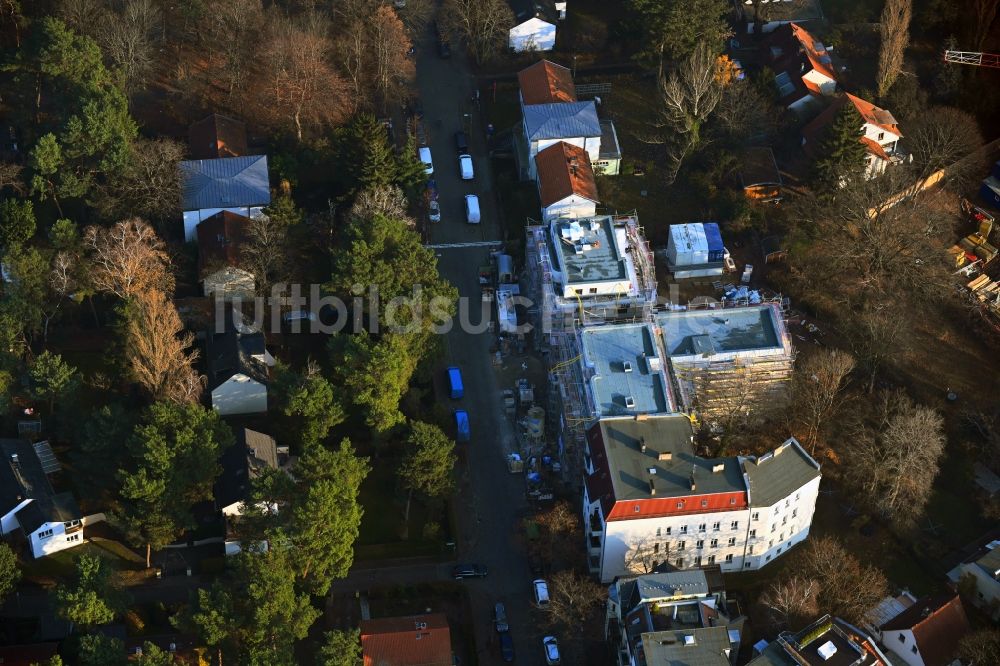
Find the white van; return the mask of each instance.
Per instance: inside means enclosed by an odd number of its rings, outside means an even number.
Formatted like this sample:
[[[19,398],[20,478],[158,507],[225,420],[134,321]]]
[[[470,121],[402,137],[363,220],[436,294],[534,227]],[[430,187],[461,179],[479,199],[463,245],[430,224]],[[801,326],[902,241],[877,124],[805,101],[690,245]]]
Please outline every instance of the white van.
[[[423,146],[418,149],[419,158],[425,165],[425,171],[428,176],[433,174],[434,169],[433,166],[430,147]]]
[[[542,579],[537,579],[533,581],[533,586],[534,598],[536,607],[543,609],[548,607],[549,603],[549,595],[546,581]]]
[[[481,218],[478,195],[465,195],[466,220],[470,224],[478,224],[481,222]]]
[[[467,154],[464,154],[459,156],[461,178],[464,180],[470,180],[474,179],[473,163],[471,156]]]

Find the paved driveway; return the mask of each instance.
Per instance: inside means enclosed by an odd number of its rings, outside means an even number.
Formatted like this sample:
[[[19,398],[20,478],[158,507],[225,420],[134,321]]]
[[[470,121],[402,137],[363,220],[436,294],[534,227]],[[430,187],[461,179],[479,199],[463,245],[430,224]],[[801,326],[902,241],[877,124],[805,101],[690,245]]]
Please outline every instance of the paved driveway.
[[[526,555],[518,541],[518,512],[525,507],[523,476],[506,472],[506,455],[513,443],[512,427],[502,408],[501,393],[489,353],[494,337],[486,329],[478,282],[478,267],[488,261],[490,248],[482,247],[437,248],[440,273],[457,288],[461,296],[470,303],[468,320],[479,328],[467,330],[457,324],[447,335],[445,364],[462,368],[466,394],[459,404],[470,413],[472,442],[460,446],[460,485],[457,509],[460,533],[459,560],[486,564],[490,573],[486,579],[466,582],[471,592],[480,664],[502,664],[490,620],[494,603],[499,600],[506,603],[518,664],[544,664],[537,611],[531,607],[531,577]],[[474,88],[472,75],[456,47],[452,59],[439,59],[431,36],[418,50],[417,79],[433,158],[443,220],[433,225],[428,236],[431,244],[468,243],[502,238],[483,126],[471,98]],[[476,174],[475,181],[461,181],[453,134],[463,128],[463,115],[471,114],[470,147]],[[467,225],[464,214],[464,194],[479,194],[482,213],[481,225]]]

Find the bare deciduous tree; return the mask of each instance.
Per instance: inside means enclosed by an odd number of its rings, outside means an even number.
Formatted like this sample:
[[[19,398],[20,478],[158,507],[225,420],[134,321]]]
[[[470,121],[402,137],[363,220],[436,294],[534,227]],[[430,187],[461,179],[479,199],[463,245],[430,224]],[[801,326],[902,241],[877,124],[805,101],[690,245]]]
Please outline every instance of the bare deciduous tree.
[[[344,83],[331,64],[332,46],[328,33],[328,19],[321,13],[311,13],[298,20],[281,18],[275,21],[267,57],[272,80],[271,95],[265,98],[270,108],[276,113],[293,121],[297,138],[301,141],[303,137],[303,122],[321,128],[339,122],[353,110],[351,105],[342,103],[347,97]]]
[[[514,15],[509,5],[503,0],[445,0],[441,12],[441,26],[449,36],[463,39],[476,62],[481,64],[493,58],[506,47],[509,28],[514,25]]]
[[[819,594],[822,587],[816,580],[795,575],[777,580],[760,596],[759,602],[775,628],[798,630],[819,613]]]
[[[169,270],[170,262],[164,244],[150,225],[137,217],[117,223],[110,228],[87,227],[84,237],[85,244],[92,252],[93,269],[90,275],[97,290],[111,293],[123,299],[127,299],[141,292],[154,290],[166,293],[173,291],[173,278]]]
[[[158,52],[158,40],[162,18],[159,8],[150,0],[127,0],[121,8],[121,12],[108,12],[104,21],[99,25],[98,32],[99,42],[105,55],[122,73],[126,92],[130,93],[142,88],[156,64]]]
[[[603,602],[605,591],[600,585],[587,578],[581,577],[568,569],[554,573],[549,581],[550,602],[546,619],[550,625],[576,630],[569,635],[580,635],[578,629],[586,623],[590,616]]]
[[[558,565],[569,566],[575,564],[579,557],[580,530],[579,519],[567,501],[562,501],[557,503],[549,510],[534,516],[531,520],[536,523],[539,529],[538,539],[533,543],[534,551],[544,560]]]
[[[197,357],[197,350],[189,350],[194,338],[192,334],[184,332],[184,328],[176,309],[163,293],[157,290],[146,290],[136,294],[130,299],[124,332],[125,340],[125,355],[133,380],[143,387],[153,400],[164,400],[179,403],[197,402],[204,384],[192,366]]]
[[[995,21],[1000,4],[1000,0],[973,0],[970,4],[972,9],[974,32],[973,37],[973,41],[976,51],[982,51],[994,21]]]
[[[669,561],[671,551],[669,541],[659,545],[653,537],[632,537],[627,545],[624,562],[625,570],[634,575],[652,573],[660,563]]]
[[[108,20],[106,6],[104,0],[59,0],[56,6],[56,14],[69,27],[79,34],[95,37],[102,24]]]
[[[942,417],[936,410],[914,404],[903,392],[884,392],[879,395],[871,422],[863,424],[857,428],[850,446],[851,463],[848,467],[848,477],[860,496],[866,498],[871,507],[901,525],[910,526],[919,518],[930,496],[944,450],[945,440]]]
[[[132,145],[127,163],[122,173],[104,187],[98,201],[103,213],[111,218],[136,214],[160,224],[168,221],[175,222],[180,214],[182,189],[180,175],[177,165],[184,157],[186,147],[177,141],[162,138],[150,140],[139,138]]]
[[[214,69],[222,78],[222,84],[230,101],[241,107],[244,100],[243,92],[247,89],[259,48],[261,32],[265,23],[261,0],[226,0],[222,2],[215,2],[210,10],[205,13],[208,20],[203,45],[217,63]]]
[[[399,9],[398,12],[411,37],[415,39],[422,35],[433,15],[435,8],[435,4],[434,0],[407,0],[405,7]]]
[[[281,222],[267,215],[261,215],[251,218],[247,225],[247,239],[241,250],[240,265],[254,275],[258,295],[266,295],[280,273],[287,273],[287,227]]]
[[[355,220],[365,220],[370,219],[377,214],[399,220],[405,220],[409,226],[414,227],[416,223],[407,214],[407,200],[401,189],[395,186],[372,186],[359,193],[349,213],[350,217]]]
[[[903,63],[904,54],[909,42],[908,30],[912,12],[912,0],[886,0],[879,25],[881,41],[876,78],[878,97],[884,97],[901,71]]]
[[[906,145],[913,158],[909,169],[915,178],[914,191],[919,190],[930,175],[945,169],[945,181],[960,187],[967,185],[969,178],[981,172],[981,165],[975,159],[965,159],[984,144],[976,119],[967,112],[951,107],[938,106],[921,113],[907,129]]]
[[[702,127],[721,99],[723,88],[718,78],[717,55],[708,44],[703,43],[668,77],[661,76],[659,85],[662,108],[658,127],[667,129],[667,135],[658,142],[667,144],[668,165],[665,177],[668,184],[673,184],[683,162],[700,143]]]
[[[833,349],[813,354],[798,365],[793,376],[792,387],[793,408],[789,413],[803,428],[802,441],[810,445],[814,455],[820,432],[829,417],[833,415],[841,404],[844,381],[854,368],[855,360],[851,355],[841,350]]]
[[[863,565],[836,540],[830,537],[811,537],[804,548],[796,554],[794,560],[798,573],[803,579],[819,581],[821,588],[819,599],[821,608],[826,612],[842,617],[850,622],[857,623],[863,619],[865,613],[888,594],[888,584],[880,569],[869,565]]]
[[[24,195],[27,191],[21,176],[23,170],[23,166],[13,163],[7,162],[0,162],[0,191],[9,187],[17,194]]]

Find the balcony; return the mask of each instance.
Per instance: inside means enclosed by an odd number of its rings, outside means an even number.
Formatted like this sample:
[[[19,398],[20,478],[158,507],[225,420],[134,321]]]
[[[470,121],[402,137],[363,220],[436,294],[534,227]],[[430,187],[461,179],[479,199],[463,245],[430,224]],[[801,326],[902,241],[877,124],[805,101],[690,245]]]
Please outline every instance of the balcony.
[[[604,524],[599,513],[595,512],[590,514],[588,522],[589,532],[592,535],[599,535],[603,533],[604,529]]]

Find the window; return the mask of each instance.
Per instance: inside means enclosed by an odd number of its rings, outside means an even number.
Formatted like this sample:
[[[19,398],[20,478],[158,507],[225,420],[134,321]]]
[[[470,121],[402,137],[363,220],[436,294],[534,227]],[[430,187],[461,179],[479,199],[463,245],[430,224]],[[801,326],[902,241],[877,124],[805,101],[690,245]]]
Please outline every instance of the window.
[[[37,535],[39,539],[43,539],[52,536],[53,532],[53,529],[49,529],[41,531]]]
[[[776,530],[776,524],[772,524],[771,528],[771,532],[774,533]]]
[[[598,290],[596,289],[598,288],[590,288],[589,291],[590,294],[596,294]]]
[[[735,537],[731,537],[728,541],[728,546],[730,546],[731,547],[736,545],[736,539]]]
[[[706,530],[706,524],[700,524],[699,527],[698,531],[701,532],[705,532]]]
[[[766,561],[770,561],[771,559],[771,555],[767,555],[766,557]]]
[[[669,536],[671,535],[672,529],[671,527],[667,527],[666,530],[666,535]]]
[[[752,515],[752,520],[754,521],[758,521],[759,519],[759,512],[754,512]]]
[[[687,534],[687,527],[686,525],[682,525],[680,528],[679,533],[683,535],[683,534]]]
[[[660,544],[659,543],[655,543],[654,546],[654,553],[659,553],[660,548]]]
[[[745,562],[744,564],[744,568],[750,568],[752,565],[752,563],[750,562]]]
[[[732,563],[733,561],[733,555],[731,554],[727,554],[725,558],[725,562],[728,563]]]
[[[729,502],[731,506],[732,505],[735,505],[736,501],[736,499],[735,497],[731,497]]]
[[[721,526],[720,522],[717,522],[713,523],[713,531],[719,531]]]
[[[702,501],[701,499],[701,504],[702,508],[706,508],[708,505],[708,500],[704,499]]]
[[[676,567],[679,568],[683,568],[684,566],[684,559],[682,558],[678,558],[675,562]]]
[[[792,510],[792,518],[797,517],[797,508]]]
[[[694,559],[694,566],[700,566],[702,560],[701,556],[696,556]]]
[[[769,540],[768,547],[768,549],[772,548],[773,546],[774,541],[773,540]]]
[[[657,537],[661,537],[662,535],[662,528],[657,527],[656,534]]]
[[[781,532],[779,536],[779,541],[784,541],[784,532]]]
[[[787,523],[787,516],[783,516],[782,519],[782,525],[788,524]]]
[[[780,554],[782,552],[783,548],[784,547],[779,547],[776,552],[778,554]]]
[[[710,565],[715,563],[715,559],[716,559],[714,555],[710,555],[712,556],[708,556],[707,561],[708,564]]]
[[[791,500],[787,499],[785,501],[785,506],[787,509],[790,505],[790,501]]]
[[[696,543],[696,549],[700,549],[704,548],[704,540],[697,540]]]
[[[575,291],[576,295],[582,295],[583,293],[583,289],[581,288],[576,288]]]
[[[749,537],[751,538],[755,538],[756,536],[756,529],[751,529],[749,532]]]
[[[652,568],[654,569],[659,566],[659,561],[657,560],[653,560],[652,563]]]
[[[879,132],[878,136],[878,140],[880,141],[884,140],[884,137],[885,133],[883,132]]]
[[[800,496],[800,494],[798,493],[796,493],[795,498],[796,501],[798,501]]]
[[[714,548],[718,547],[718,539],[712,539],[710,542],[711,547]]]
[[[679,541],[677,547],[677,551],[681,551],[685,550],[686,541]]]
[[[905,635],[901,633],[897,635],[897,636],[900,643],[905,643],[906,639]]]
[[[732,530],[738,529],[739,525],[739,522],[737,521],[732,521],[731,525],[731,529],[734,529]]]
[[[748,547],[748,552],[749,554],[753,554],[754,546],[752,546],[752,545]]]
[[[681,501],[677,503],[676,508],[679,509],[683,509],[684,507],[684,503],[685,502]]]
[[[915,655],[918,651],[916,644],[911,647],[911,652]]]

